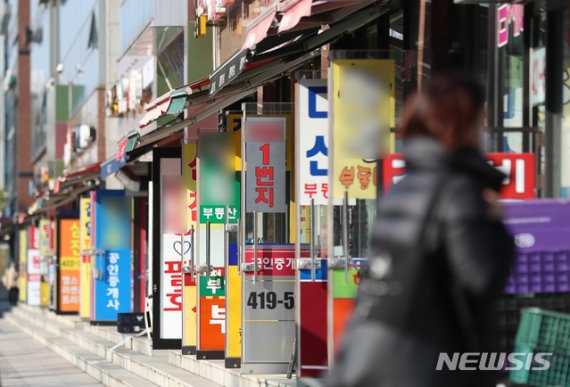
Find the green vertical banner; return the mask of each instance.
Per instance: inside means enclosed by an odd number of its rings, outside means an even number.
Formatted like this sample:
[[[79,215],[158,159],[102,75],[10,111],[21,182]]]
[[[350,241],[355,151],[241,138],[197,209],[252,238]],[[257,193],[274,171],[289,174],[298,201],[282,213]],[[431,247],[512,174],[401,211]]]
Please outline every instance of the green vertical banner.
[[[208,265],[208,258],[205,251],[210,251],[209,264],[209,275],[205,273],[198,274],[198,335],[196,356],[200,359],[224,359],[226,338],[226,302],[225,279],[225,257],[227,253],[227,236],[225,228],[226,223],[237,223],[240,215],[239,200],[239,185],[234,168],[234,155],[230,137],[228,133],[200,133],[198,144],[199,150],[199,192],[198,196],[199,206],[199,252],[200,266]],[[205,227],[208,222],[212,227]]]
[[[230,139],[227,133],[214,133],[212,134],[204,134],[200,136],[200,200],[200,223],[225,224],[228,216],[227,223],[233,224],[237,223],[240,216],[240,186],[239,175],[233,170],[233,154]],[[226,214],[226,206],[229,214]]]

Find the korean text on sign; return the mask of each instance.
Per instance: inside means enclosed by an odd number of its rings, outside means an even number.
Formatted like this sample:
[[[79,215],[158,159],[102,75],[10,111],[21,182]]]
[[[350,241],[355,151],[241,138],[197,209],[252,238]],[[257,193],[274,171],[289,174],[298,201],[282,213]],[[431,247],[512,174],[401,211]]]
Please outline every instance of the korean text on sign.
[[[299,157],[296,174],[298,181],[297,186],[300,205],[310,205],[312,199],[316,205],[326,205],[328,201],[328,131],[329,122],[328,117],[329,109],[326,80],[312,79],[300,80],[297,86],[296,123],[296,144]]]
[[[286,212],[285,199],[285,156],[286,149],[285,138],[286,119],[274,117],[252,117],[246,119],[246,158],[247,162],[246,181],[246,211],[269,212]]]
[[[504,199],[530,199],[535,197],[535,159],[534,154],[528,153],[491,153],[486,155],[489,163],[504,173],[506,177],[503,182],[503,187],[500,193],[500,197]],[[384,185],[384,189],[388,189],[402,179],[406,175],[405,162],[401,154],[394,154],[385,159],[383,169]]]
[[[107,300],[106,304],[106,308],[111,309],[118,311],[120,306],[119,297],[120,293],[119,286],[119,264],[120,256],[117,252],[112,252],[108,254],[108,260],[106,266],[106,270],[107,282],[108,286],[105,294]]]

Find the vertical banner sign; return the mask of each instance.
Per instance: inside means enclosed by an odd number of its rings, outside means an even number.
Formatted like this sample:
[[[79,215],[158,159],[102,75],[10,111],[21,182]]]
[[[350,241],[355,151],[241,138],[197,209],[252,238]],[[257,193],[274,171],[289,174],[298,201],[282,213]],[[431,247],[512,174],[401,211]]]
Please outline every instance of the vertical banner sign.
[[[240,216],[239,187],[239,182],[233,170],[232,147],[230,140],[232,138],[225,133],[216,133],[214,134],[204,134],[200,136],[200,177],[201,181],[200,190],[200,223],[205,225],[208,221],[213,224],[225,224],[227,215],[227,223],[236,224]],[[228,214],[226,214],[226,204],[228,207]]]
[[[19,302],[26,302],[27,296],[27,274],[26,276],[27,268],[27,230],[20,230],[19,235],[18,241],[19,245]]]
[[[393,60],[382,60],[368,59],[366,60],[333,60],[333,88],[332,92],[333,104],[333,170],[332,174],[333,194],[334,199],[343,199],[346,191],[351,199],[376,199],[376,160],[386,153],[390,145],[390,128],[395,126],[394,64]]]
[[[182,295],[183,291],[182,270],[183,257],[190,255],[191,245],[190,239],[181,237],[186,233],[186,194],[182,178],[180,158],[160,159],[160,194],[161,202],[160,210],[162,230],[160,297],[160,338],[182,340]]]
[[[27,301],[28,305],[40,306],[41,268],[39,246],[39,228],[32,226],[29,229],[29,241],[27,253]]]
[[[302,377],[320,377],[327,368],[328,357],[327,338],[327,293],[328,287],[327,258],[318,258],[316,262],[320,262],[320,267],[316,268],[313,277],[310,269],[299,269],[298,286],[299,292],[297,296],[298,302],[298,337],[298,375]],[[310,252],[306,249],[304,255],[302,250],[301,256],[310,257]]]
[[[365,263],[361,261],[354,264],[349,270],[347,282],[345,272],[341,270],[332,270],[332,275],[329,279],[329,286],[332,291],[332,300],[330,300],[333,312],[331,324],[332,326],[332,334],[333,340],[331,349],[335,354],[341,341],[343,333],[354,308],[357,291],[358,286],[362,277],[362,269]]]
[[[315,205],[328,205],[328,130],[329,132],[327,81],[316,79],[305,79],[298,82],[297,86],[296,109],[296,134],[298,162],[297,177],[297,197],[300,205],[310,205],[313,199]]]
[[[91,221],[92,203],[91,198],[80,198],[80,249],[81,253],[80,270],[80,318],[90,319],[91,289],[91,252],[92,248],[91,243]]]
[[[239,242],[236,234],[228,234],[229,239],[226,251],[226,266],[225,270],[226,278],[226,334],[225,357],[225,368],[239,368],[241,364],[242,326],[242,288],[241,277],[239,272],[238,247]],[[226,123],[227,131],[230,137],[233,146],[232,153],[234,157],[233,169],[236,175],[236,181],[238,185],[236,189],[237,195],[241,194],[241,189],[238,187],[241,182],[241,148],[242,120],[243,118],[241,114],[228,114]],[[232,235],[236,236],[235,243]]]
[[[210,273],[204,272],[198,275],[198,334],[197,357],[201,359],[209,358],[224,359],[226,326],[225,273],[224,261],[227,248],[224,224],[229,223],[236,224],[240,216],[239,185],[233,168],[234,164],[231,140],[227,133],[205,133],[200,135],[199,142],[199,196],[200,228],[200,262],[202,266],[207,264],[206,250],[210,249]],[[210,236],[208,232],[207,223],[210,223]]]
[[[243,333],[242,373],[285,373],[294,350],[295,334],[295,271],[294,266],[295,250],[293,245],[277,245],[273,246],[259,246],[256,261],[254,257],[254,249],[250,246],[246,246],[244,259],[247,264],[256,262],[259,269],[257,274],[258,280],[254,281],[254,275],[251,271],[244,274]],[[307,257],[308,250],[300,253]]]
[[[162,265],[161,298],[161,310],[162,314],[161,327],[161,337],[165,339],[181,339],[182,335],[182,262],[181,257],[184,251],[188,255],[190,248],[190,242],[186,240],[182,246],[180,235],[175,233],[164,233],[162,240],[163,244],[162,253],[163,260]]]
[[[50,222],[47,218],[42,218],[39,222],[39,249],[40,255],[42,260],[47,256],[52,253],[50,243],[50,239],[51,227]]]
[[[59,258],[59,282],[58,287],[59,291],[58,298],[58,312],[63,313],[70,313],[79,312],[79,308],[80,296],[79,292],[80,284],[80,234],[79,219],[68,219],[64,218],[59,220],[59,238],[58,242]]]
[[[226,316],[226,343],[225,364],[226,368],[238,368],[241,364],[242,326],[241,305],[242,307],[242,293],[241,278],[239,273],[238,246],[238,242],[229,242],[227,249],[226,286],[227,286],[226,297],[226,307],[227,311]]]
[[[296,168],[296,197],[300,206],[298,214],[298,227],[306,226],[299,232],[300,239],[296,241],[299,251],[307,246],[301,244],[320,234],[316,220],[311,222],[311,204],[318,206],[328,206],[328,167],[329,123],[328,116],[329,110],[327,81],[318,79],[302,79],[297,83],[296,90]],[[298,377],[319,377],[327,368],[328,357],[327,344],[327,259],[315,258],[318,265],[313,272],[310,267],[299,266],[298,271],[296,295],[298,302],[296,318],[297,322],[297,331]],[[318,218],[319,207],[315,207],[314,215]],[[310,256],[310,252],[306,250],[306,256]],[[316,231],[310,228],[317,227]]]
[[[350,217],[349,201],[356,199],[375,200],[377,195],[377,161],[387,155],[391,148],[390,129],[395,126],[395,65],[393,60],[365,59],[344,59],[332,61],[332,87],[329,91],[331,106],[331,155],[329,180],[332,187],[332,195],[330,199],[328,248],[331,258],[342,259],[331,266],[328,276],[328,353],[330,366],[340,338],[340,334],[344,329],[354,303],[354,292],[347,291],[347,287],[355,290],[360,278],[360,268],[364,262],[356,257],[351,257],[350,250],[358,250],[359,238],[367,238],[373,218],[367,216],[357,231],[354,227],[351,232],[346,229],[349,225],[348,220],[334,221],[332,204],[342,199],[341,212]],[[355,254],[367,254],[361,250]],[[367,204],[371,209],[376,206]]]
[[[195,354],[196,345],[197,321],[197,294],[196,283],[193,277],[192,269],[195,263],[191,261],[191,254],[185,254],[183,257],[183,268],[187,268],[191,269],[183,273],[183,304],[182,315],[183,323],[182,334],[182,354]],[[186,238],[192,244],[195,236],[191,234],[191,230],[196,231],[197,227],[197,147],[195,143],[193,144],[184,144],[182,147],[182,170],[183,178],[186,194]],[[190,246],[192,250],[195,246]]]
[[[92,210],[92,218],[94,230],[92,237],[95,250],[94,259],[92,263],[92,276],[91,280],[92,286],[91,320],[97,322],[105,322],[116,321],[119,313],[132,312],[132,270],[131,247],[131,199],[124,196],[124,191],[98,190],[95,194]]]
[[[40,274],[41,278],[40,289],[40,306],[49,306],[49,288],[48,276],[49,274],[48,269],[49,259],[51,259],[54,254],[53,233],[53,223],[48,219],[42,218],[39,223],[39,243],[40,265]]]
[[[247,117],[245,131],[247,169],[246,174],[246,212],[268,212],[273,213],[286,211],[285,195],[286,183],[285,163],[286,157],[286,118],[276,117]]]

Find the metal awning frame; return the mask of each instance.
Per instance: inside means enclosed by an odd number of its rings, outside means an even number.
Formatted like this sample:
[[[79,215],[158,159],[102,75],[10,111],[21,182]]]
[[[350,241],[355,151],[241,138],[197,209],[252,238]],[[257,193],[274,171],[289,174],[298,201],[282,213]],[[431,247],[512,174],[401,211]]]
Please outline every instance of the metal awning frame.
[[[258,87],[294,70],[299,66],[316,57],[322,46],[330,43],[347,33],[355,31],[389,11],[387,7],[380,3],[360,10],[345,19],[334,24],[328,29],[316,34],[311,34],[306,38],[296,43],[291,47],[285,47],[277,52],[268,53],[265,57],[263,53],[253,56],[255,62],[277,58],[267,64],[244,72],[230,84],[222,89],[217,94],[210,96],[207,90],[198,92],[187,97],[186,107],[205,105],[205,108],[190,117],[154,130],[141,137],[133,151],[154,144],[183,129],[198,122],[225,107],[234,103],[255,92]]]

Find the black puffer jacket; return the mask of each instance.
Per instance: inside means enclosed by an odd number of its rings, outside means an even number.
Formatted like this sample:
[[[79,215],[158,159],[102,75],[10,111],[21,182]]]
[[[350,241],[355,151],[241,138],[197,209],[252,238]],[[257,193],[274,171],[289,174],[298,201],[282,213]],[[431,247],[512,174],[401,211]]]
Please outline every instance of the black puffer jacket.
[[[332,375],[330,386],[422,386],[469,385],[463,381],[447,379],[440,373],[434,372],[439,352],[494,351],[496,342],[494,335],[497,322],[494,311],[495,301],[502,291],[514,254],[514,245],[510,235],[483,196],[484,189],[499,191],[504,175],[488,164],[480,152],[469,150],[452,153],[446,151],[439,143],[427,138],[413,138],[404,146],[408,174],[380,201],[380,215],[373,233],[369,267],[359,291],[355,312],[338,355],[338,364]],[[470,374],[473,385],[484,386],[490,380]]]

